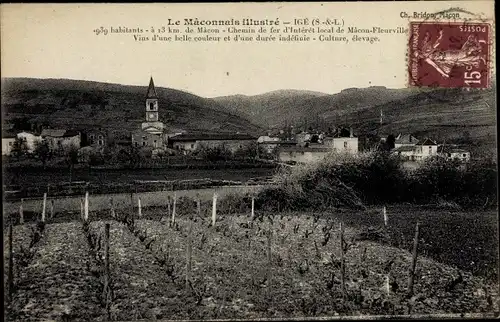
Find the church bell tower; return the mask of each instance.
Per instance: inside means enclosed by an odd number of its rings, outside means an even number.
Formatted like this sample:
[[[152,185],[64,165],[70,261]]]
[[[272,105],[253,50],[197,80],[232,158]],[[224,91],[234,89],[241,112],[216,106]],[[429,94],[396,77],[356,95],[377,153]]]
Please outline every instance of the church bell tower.
[[[158,111],[158,97],[155,88],[153,80],[151,76],[146,98],[146,122],[156,122],[159,120]]]

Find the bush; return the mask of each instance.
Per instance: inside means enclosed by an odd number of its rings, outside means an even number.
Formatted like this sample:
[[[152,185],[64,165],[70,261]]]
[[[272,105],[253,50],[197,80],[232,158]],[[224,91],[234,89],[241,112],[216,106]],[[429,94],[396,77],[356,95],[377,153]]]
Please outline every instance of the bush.
[[[402,161],[399,157],[392,155],[385,151],[377,151],[354,156],[333,154],[318,163],[298,166],[291,169],[283,169],[274,177],[278,187],[268,188],[258,194],[258,206],[275,210],[279,209],[298,210],[307,208],[318,209],[332,206],[358,208],[366,204],[372,205],[405,202],[418,203],[451,204],[463,207],[483,207],[497,205],[497,175],[496,164],[484,161],[470,164],[464,169],[462,164],[440,158],[429,158],[421,167],[414,171],[408,171],[402,168]]]
[[[220,146],[213,146],[215,147],[203,146],[201,147],[197,150],[196,155],[206,160],[211,161],[219,161],[223,160],[225,161],[230,160],[233,156],[232,152],[224,145]]]

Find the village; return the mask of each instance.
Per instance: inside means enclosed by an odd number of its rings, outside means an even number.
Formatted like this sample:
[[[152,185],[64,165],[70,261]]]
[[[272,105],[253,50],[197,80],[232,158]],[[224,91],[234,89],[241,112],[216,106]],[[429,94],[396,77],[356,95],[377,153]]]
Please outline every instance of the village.
[[[72,153],[78,157],[77,162],[88,163],[91,156],[102,155],[106,149],[110,149],[119,156],[140,153],[147,158],[154,159],[177,155],[190,156],[199,156],[201,150],[213,150],[226,156],[238,154],[259,159],[288,164],[311,163],[322,159],[327,155],[333,153],[355,155],[367,151],[384,150],[401,157],[408,168],[414,168],[430,157],[441,157],[447,160],[456,160],[465,164],[472,158],[469,151],[450,144],[440,144],[431,138],[417,138],[412,133],[376,134],[377,140],[368,145],[366,135],[359,134],[351,127],[331,125],[326,132],[310,127],[301,129],[290,126],[280,129],[269,130],[259,137],[245,133],[218,132],[214,133],[202,132],[188,132],[182,129],[174,129],[161,121],[158,114],[161,107],[152,76],[145,97],[144,114],[144,121],[137,126],[126,139],[114,139],[108,130],[102,127],[85,129],[46,128],[32,125],[33,130],[16,131],[12,124],[4,124],[2,134],[2,156],[30,156],[44,159],[54,155],[65,155]]]

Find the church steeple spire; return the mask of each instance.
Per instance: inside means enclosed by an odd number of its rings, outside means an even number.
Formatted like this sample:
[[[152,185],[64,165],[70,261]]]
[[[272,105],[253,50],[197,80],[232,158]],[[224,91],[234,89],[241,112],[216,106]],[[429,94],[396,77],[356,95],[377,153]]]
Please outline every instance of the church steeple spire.
[[[159,121],[158,108],[158,97],[155,88],[153,80],[151,76],[146,98],[146,121],[149,122],[155,122]]]
[[[151,76],[148,89],[146,98],[149,99],[156,99],[158,98],[157,95],[155,88],[154,82],[152,76]]]

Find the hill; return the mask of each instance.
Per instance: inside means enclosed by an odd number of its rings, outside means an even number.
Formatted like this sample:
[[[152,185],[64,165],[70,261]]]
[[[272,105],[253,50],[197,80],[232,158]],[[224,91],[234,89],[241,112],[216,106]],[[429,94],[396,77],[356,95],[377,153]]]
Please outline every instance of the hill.
[[[341,125],[352,126],[358,135],[381,134],[397,134],[401,132],[409,132],[419,137],[430,137],[441,143],[445,142],[462,144],[483,152],[488,151],[496,154],[496,121],[495,82],[490,89],[475,90],[455,89],[422,89],[416,88],[390,89],[378,86],[374,87],[345,89],[339,93],[331,95],[296,91],[281,91],[252,96],[234,96],[214,98],[214,100],[229,111],[248,118],[252,122],[272,128],[285,126],[287,124],[303,129],[310,125],[324,128],[333,125]],[[380,114],[381,110],[383,114],[383,125],[380,124]]]
[[[254,123],[271,128],[281,127],[288,123],[297,126],[306,126],[312,123],[316,123],[323,118],[335,115],[340,116],[404,97],[412,94],[416,90],[396,90],[383,87],[370,87],[361,89],[354,88],[345,90],[333,95],[315,92],[292,90],[281,90],[253,96],[236,95],[232,96],[218,97],[213,99],[228,111],[246,117]]]
[[[14,122],[18,120],[25,120],[55,127],[66,127],[76,129],[80,129],[100,127],[110,129],[120,136],[126,136],[129,131],[137,128],[144,119],[144,102],[147,86],[131,86],[78,80],[58,79],[8,78],[2,80],[2,111],[4,122]],[[166,123],[168,127],[184,129],[190,131],[221,131],[232,132],[237,131],[257,134],[261,132],[260,127],[253,124],[248,121],[221,109],[215,101],[181,91],[168,88],[156,87],[159,98],[160,112],[160,120]]]

